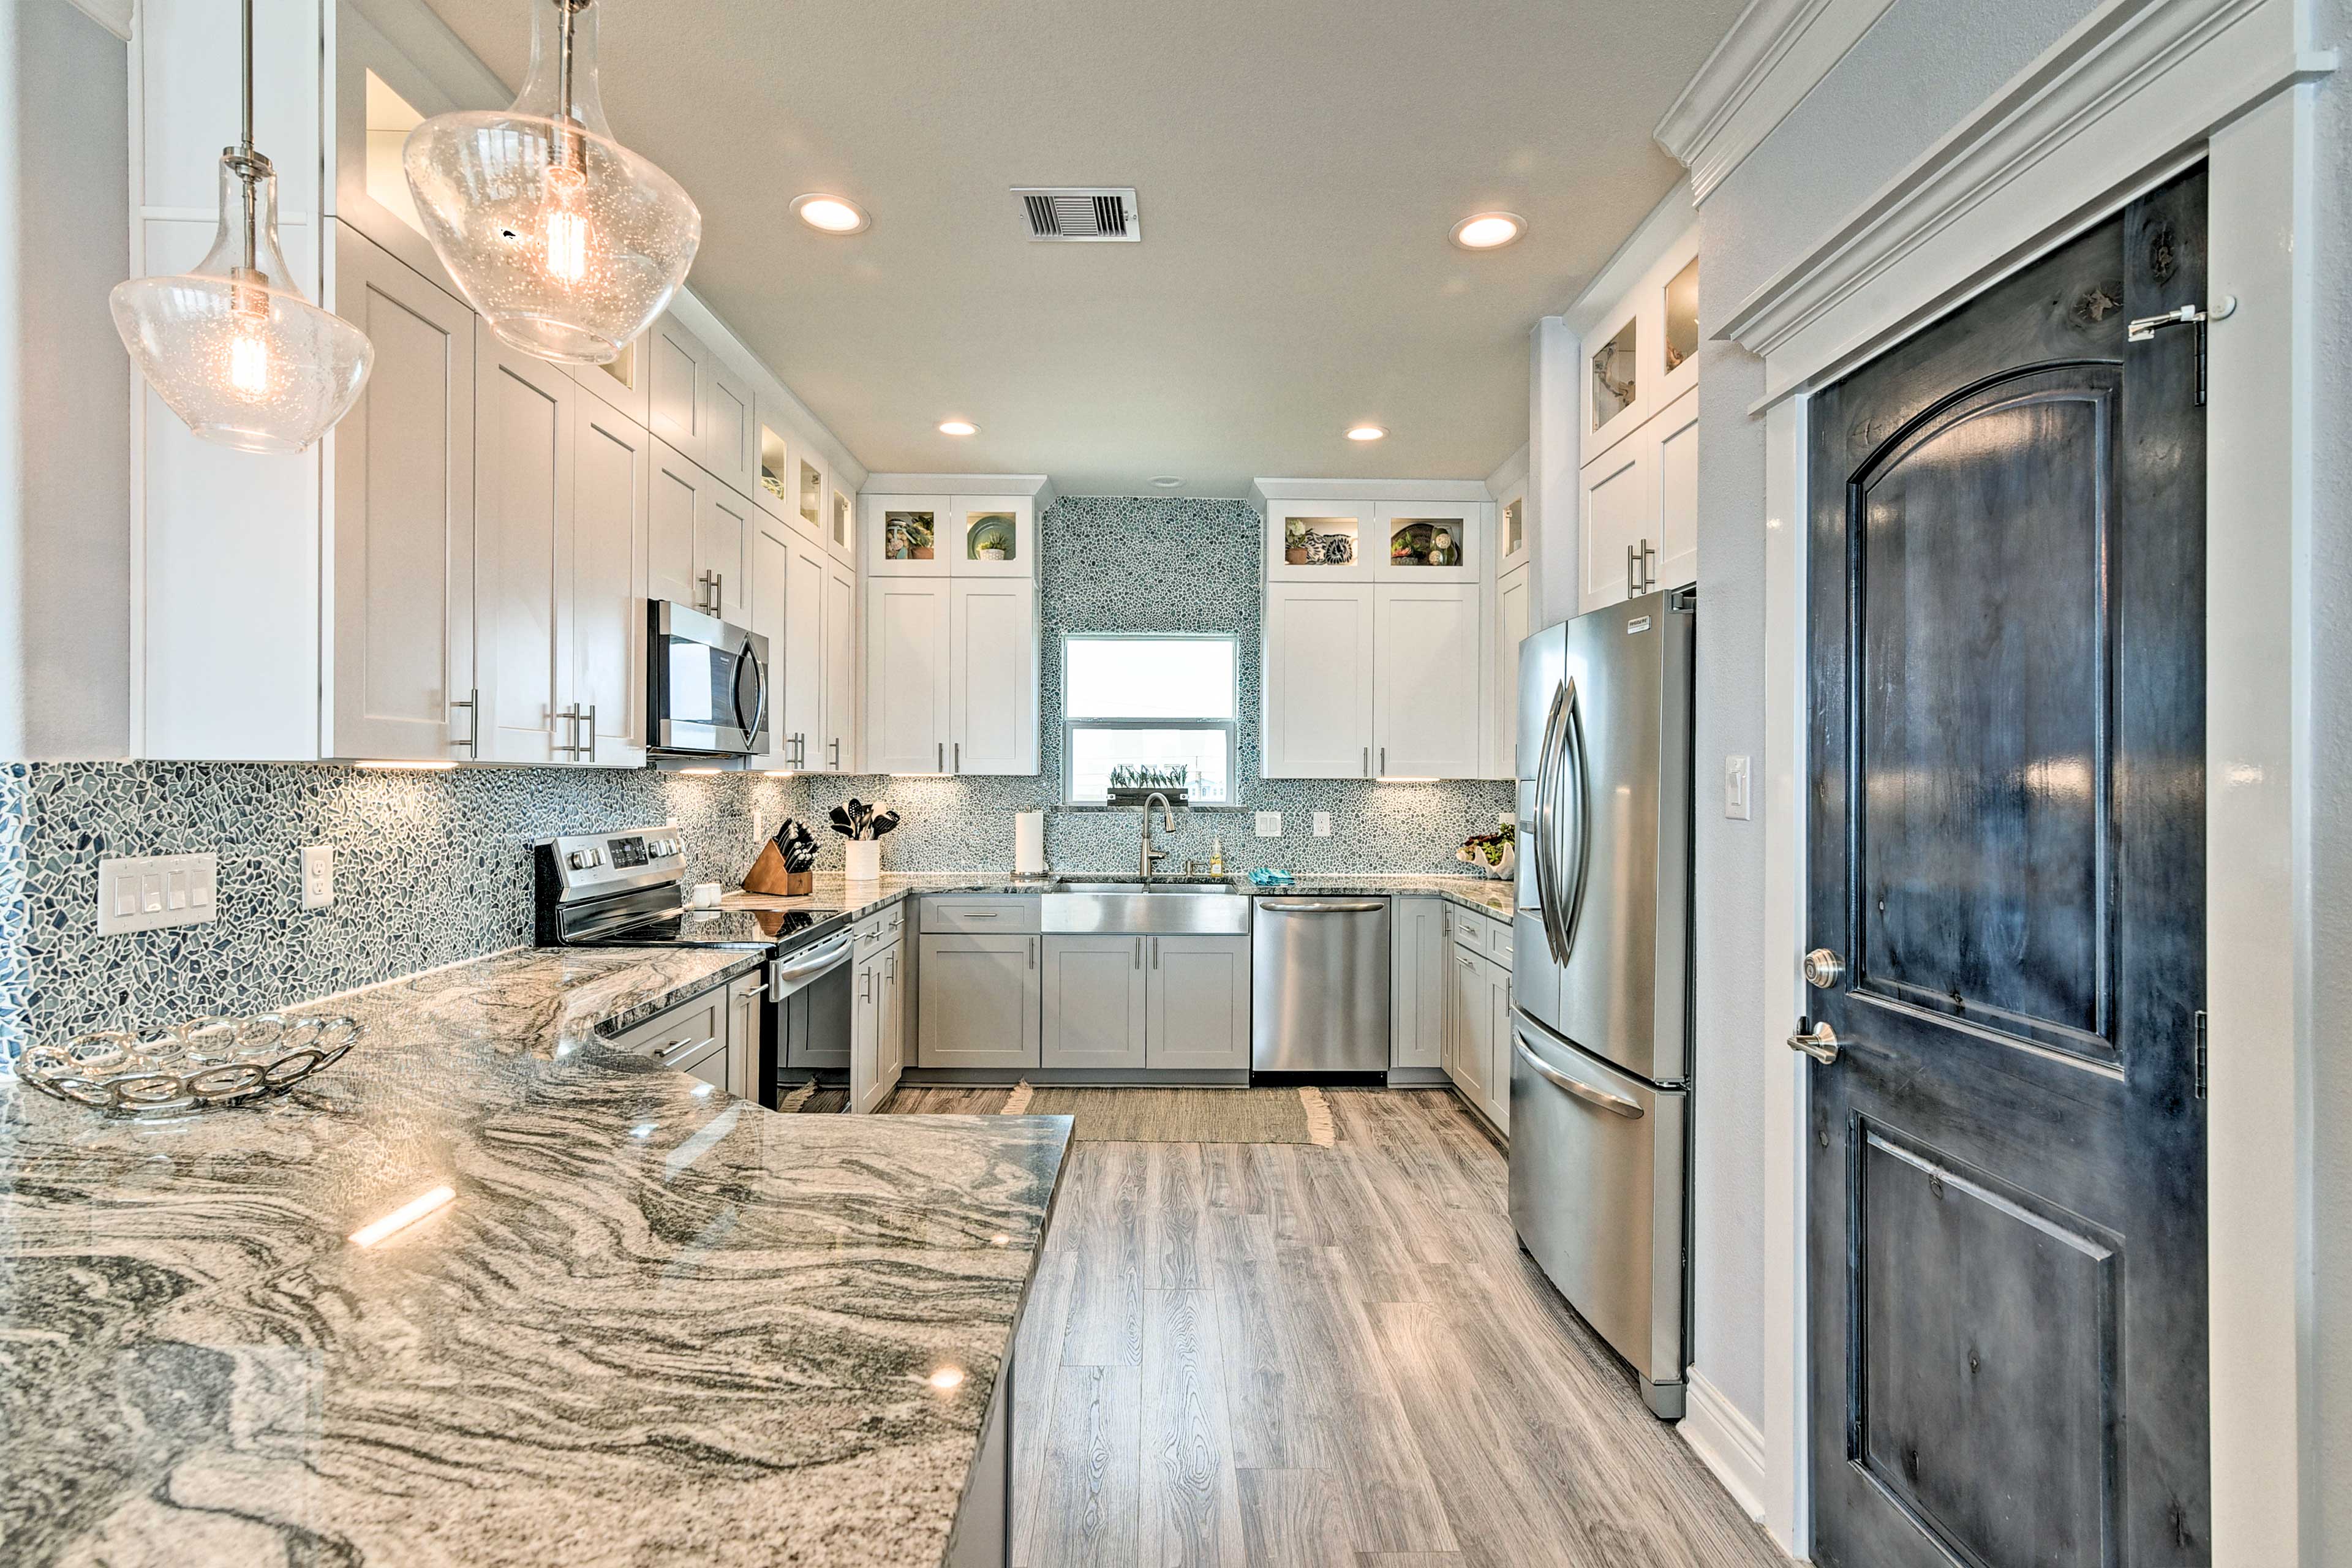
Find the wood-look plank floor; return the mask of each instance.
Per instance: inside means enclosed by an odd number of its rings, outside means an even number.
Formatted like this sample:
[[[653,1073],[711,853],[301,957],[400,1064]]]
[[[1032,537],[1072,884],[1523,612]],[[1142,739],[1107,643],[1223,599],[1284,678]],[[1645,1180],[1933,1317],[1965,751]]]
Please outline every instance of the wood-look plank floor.
[[[1089,1142],[1076,1145],[1019,1343],[1015,1457],[1015,1568],[1775,1568],[1787,1563],[1666,1426],[1648,1415],[1626,1371],[1563,1303],[1519,1248],[1506,1213],[1504,1156],[1444,1090],[1330,1090],[1337,1146]],[[892,1098],[890,1114],[994,1111],[1003,1089],[908,1089]]]

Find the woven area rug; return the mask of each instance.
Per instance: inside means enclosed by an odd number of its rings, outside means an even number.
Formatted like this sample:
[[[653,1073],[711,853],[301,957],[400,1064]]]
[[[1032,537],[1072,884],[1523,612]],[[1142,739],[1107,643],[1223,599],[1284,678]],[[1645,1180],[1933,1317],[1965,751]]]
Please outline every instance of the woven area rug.
[[[1074,1116],[1073,1142],[1145,1142],[1333,1145],[1335,1135],[1328,1104],[1317,1088],[1176,1088],[1107,1089],[1034,1087],[1024,1080],[1009,1096],[1000,1114]]]

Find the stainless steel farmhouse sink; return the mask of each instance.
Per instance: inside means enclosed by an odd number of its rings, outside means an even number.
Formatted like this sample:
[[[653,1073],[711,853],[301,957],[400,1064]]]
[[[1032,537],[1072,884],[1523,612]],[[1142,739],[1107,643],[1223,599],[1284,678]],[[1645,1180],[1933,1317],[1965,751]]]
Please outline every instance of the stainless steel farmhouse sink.
[[[1040,896],[1042,931],[1047,934],[1244,934],[1250,931],[1251,900],[1222,884],[1106,881],[1067,883]]]

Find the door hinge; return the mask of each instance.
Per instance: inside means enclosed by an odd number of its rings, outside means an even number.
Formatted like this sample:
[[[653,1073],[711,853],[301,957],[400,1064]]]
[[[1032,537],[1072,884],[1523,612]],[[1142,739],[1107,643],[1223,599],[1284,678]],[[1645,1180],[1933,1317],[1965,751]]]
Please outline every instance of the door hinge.
[[[2208,1096],[2209,1030],[2208,1014],[2201,1009],[2194,1015],[2194,1094],[2198,1100],[2204,1100]]]
[[[2127,342],[2149,342],[2164,328],[2180,325],[2193,325],[2196,329],[2197,379],[2195,403],[2200,407],[2208,402],[2208,366],[2207,329],[2209,321],[2225,320],[2234,313],[2239,302],[2234,295],[2224,295],[2210,311],[2193,302],[2162,313],[2131,320],[2126,328]]]

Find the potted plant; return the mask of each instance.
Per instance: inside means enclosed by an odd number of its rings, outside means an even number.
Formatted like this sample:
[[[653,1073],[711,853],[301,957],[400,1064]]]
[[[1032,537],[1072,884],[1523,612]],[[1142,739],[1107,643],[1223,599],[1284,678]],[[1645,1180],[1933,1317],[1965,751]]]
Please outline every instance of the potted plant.
[[[1286,521],[1286,560],[1288,564],[1302,565],[1310,563],[1311,552],[1307,541],[1307,530],[1304,520],[1294,518]]]
[[[929,560],[935,557],[933,531],[930,525],[910,519],[906,526],[911,559]]]

